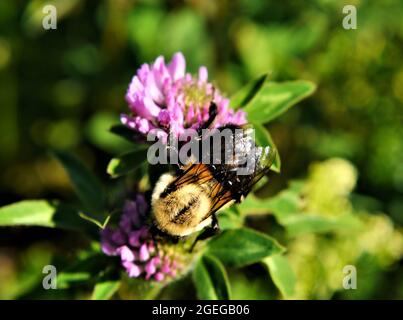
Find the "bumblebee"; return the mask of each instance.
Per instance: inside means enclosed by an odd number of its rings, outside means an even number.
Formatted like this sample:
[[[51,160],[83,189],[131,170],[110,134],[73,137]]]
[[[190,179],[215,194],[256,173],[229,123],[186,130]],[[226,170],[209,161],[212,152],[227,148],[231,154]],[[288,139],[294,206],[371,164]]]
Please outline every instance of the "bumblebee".
[[[216,214],[219,210],[235,203],[239,203],[246,197],[253,187],[270,169],[275,157],[275,150],[267,147],[263,150],[257,147],[249,133],[251,128],[230,124],[216,129],[213,134],[219,134],[225,130],[230,130],[233,134],[234,142],[230,152],[232,156],[230,161],[222,161],[228,153],[228,141],[220,141],[221,148],[219,155],[221,162],[214,158],[214,152],[210,152],[209,161],[201,161],[200,157],[183,166],[175,173],[165,173],[158,180],[153,191],[151,200],[152,208],[152,220],[155,227],[164,234],[178,238],[188,236],[205,228],[216,234],[219,230]],[[239,174],[239,169],[244,169],[247,164],[241,161],[242,155],[251,158],[252,168],[248,174]],[[208,127],[213,123],[216,112],[216,106],[212,103],[210,107],[210,118],[204,128]],[[200,144],[205,139],[199,136]]]

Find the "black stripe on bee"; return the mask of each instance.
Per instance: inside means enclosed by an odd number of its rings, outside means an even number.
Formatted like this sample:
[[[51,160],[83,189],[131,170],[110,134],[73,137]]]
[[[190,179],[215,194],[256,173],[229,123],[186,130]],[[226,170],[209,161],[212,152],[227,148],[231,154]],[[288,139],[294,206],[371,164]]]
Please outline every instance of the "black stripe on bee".
[[[178,212],[171,221],[177,224],[182,224],[186,222],[186,214],[188,214],[190,209],[199,204],[199,200],[196,198],[192,198],[192,200],[184,207],[180,210]]]

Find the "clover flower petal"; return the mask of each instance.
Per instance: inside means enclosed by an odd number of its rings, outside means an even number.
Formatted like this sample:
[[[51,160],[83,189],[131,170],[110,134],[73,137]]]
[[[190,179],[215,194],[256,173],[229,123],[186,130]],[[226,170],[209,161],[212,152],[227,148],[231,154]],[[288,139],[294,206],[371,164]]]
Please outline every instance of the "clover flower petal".
[[[150,230],[147,225],[147,213],[149,213],[149,207],[143,195],[138,193],[133,200],[129,200],[125,202],[122,215],[116,229],[108,227],[101,231],[101,248],[104,253],[109,256],[120,256],[122,266],[126,271],[129,277],[137,278],[141,277],[147,280],[159,281],[163,281],[176,276],[177,272],[181,267],[177,260],[177,255],[172,254],[172,251],[165,251],[162,244],[158,251]]]
[[[179,137],[187,128],[198,129],[209,119],[209,104],[213,101],[218,105],[218,113],[213,126],[217,127],[227,124],[234,124],[241,125],[246,123],[246,114],[242,111],[235,111],[229,108],[229,100],[222,96],[217,88],[208,82],[208,69],[203,66],[199,68],[197,78],[186,72],[186,61],[182,53],[178,52],[174,54],[170,62],[166,64],[163,57],[158,57],[152,64],[143,64],[139,69],[129,85],[126,95],[126,100],[132,113],[120,115],[122,124],[139,133],[145,135],[154,130],[163,131],[156,136],[166,142],[166,135],[171,133]]]

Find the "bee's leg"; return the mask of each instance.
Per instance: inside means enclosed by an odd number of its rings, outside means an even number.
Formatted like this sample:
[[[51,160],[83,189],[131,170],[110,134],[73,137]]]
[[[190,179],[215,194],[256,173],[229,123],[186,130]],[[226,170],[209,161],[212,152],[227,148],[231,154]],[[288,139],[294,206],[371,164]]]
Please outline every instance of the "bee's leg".
[[[217,234],[221,231],[220,228],[216,214],[214,214],[216,213],[212,214],[212,222],[211,227],[214,231],[216,235]]]
[[[156,238],[156,234],[155,232],[151,232],[151,239],[153,243],[157,254],[159,254],[159,247],[158,242]],[[152,227],[149,229],[154,230],[154,228]]]
[[[170,240],[171,238],[171,243],[174,244],[178,244],[180,239],[179,237],[171,237]]]
[[[196,130],[197,134],[194,140],[193,141],[194,143],[198,143],[200,145],[197,145],[198,149],[196,150],[202,150],[203,146],[202,147],[203,141],[202,143],[203,137],[203,132],[205,129],[209,129],[211,125],[212,125],[216,118],[218,113],[218,108],[215,102],[211,101],[210,103],[209,110],[209,118]],[[203,161],[203,157],[201,153],[200,151],[200,153],[196,155],[192,153],[192,157],[194,157],[195,162],[198,163],[202,163]]]
[[[204,129],[208,129],[214,121],[216,118],[218,113],[218,109],[216,104],[215,102],[211,102],[209,108],[209,117],[207,121],[199,128],[199,134],[201,134],[201,130]]]
[[[216,235],[221,231],[219,226],[217,218],[215,214],[213,214],[212,217],[212,221],[211,225],[204,230],[204,231],[199,234],[193,243],[190,249],[190,252],[192,252],[194,248],[198,241],[207,239]]]
[[[205,125],[204,126],[205,128],[209,128],[212,124],[216,118],[218,113],[218,109],[216,104],[213,102],[211,102],[209,109],[209,117]]]
[[[152,237],[152,240],[157,254],[158,256],[160,251],[158,241],[154,238],[156,237]]]

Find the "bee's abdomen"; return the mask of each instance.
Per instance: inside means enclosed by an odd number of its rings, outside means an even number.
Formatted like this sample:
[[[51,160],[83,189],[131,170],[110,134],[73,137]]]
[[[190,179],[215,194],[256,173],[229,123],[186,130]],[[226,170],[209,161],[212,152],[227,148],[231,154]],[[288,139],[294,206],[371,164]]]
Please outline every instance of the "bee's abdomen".
[[[196,198],[192,198],[190,202],[180,209],[174,216],[171,220],[171,222],[178,224],[183,224],[187,222],[188,221],[192,211],[194,211],[200,205],[200,201]]]

